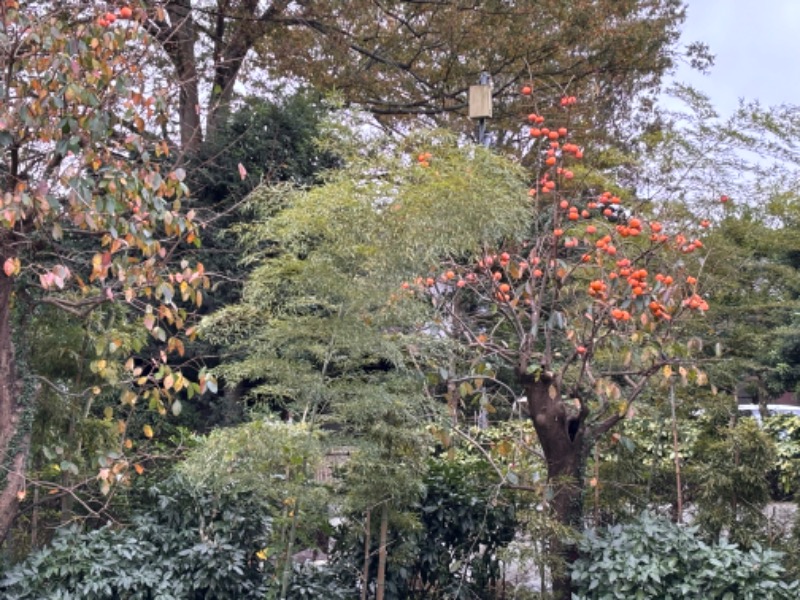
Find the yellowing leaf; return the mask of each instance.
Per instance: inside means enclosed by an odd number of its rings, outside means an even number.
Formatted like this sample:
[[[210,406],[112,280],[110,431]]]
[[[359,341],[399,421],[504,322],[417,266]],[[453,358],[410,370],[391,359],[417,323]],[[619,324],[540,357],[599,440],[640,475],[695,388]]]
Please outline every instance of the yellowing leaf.
[[[507,456],[511,454],[513,450],[513,445],[507,440],[503,440],[497,444],[495,448],[497,452],[500,456]]]
[[[129,390],[124,390],[121,395],[120,402],[124,405],[128,405],[132,406],[136,404],[137,396],[133,391]]]
[[[673,373],[672,369],[670,365],[665,365],[662,370],[663,378],[667,379],[671,377]]]
[[[5,274],[9,277],[15,275],[19,272],[20,268],[20,262],[18,258],[9,258],[4,262],[3,269]]]
[[[151,426],[147,424],[143,426],[143,433],[145,437],[149,439],[153,437],[154,433]]]

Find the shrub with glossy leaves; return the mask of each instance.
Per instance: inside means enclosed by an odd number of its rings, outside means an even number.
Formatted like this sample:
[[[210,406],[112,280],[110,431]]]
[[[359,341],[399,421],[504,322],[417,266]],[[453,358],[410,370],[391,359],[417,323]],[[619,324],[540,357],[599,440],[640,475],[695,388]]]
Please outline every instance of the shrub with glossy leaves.
[[[784,580],[780,553],[756,545],[746,551],[724,540],[714,545],[705,544],[697,535],[697,528],[678,525],[663,518],[644,513],[635,522],[586,533],[579,547],[583,555],[573,566],[572,579],[576,589],[572,600],[676,600],[688,598],[702,598],[706,600],[792,600],[800,596],[800,582]]]
[[[214,494],[210,492],[195,494],[182,478],[174,477],[149,491],[151,509],[135,515],[129,527],[117,528],[110,525],[87,533],[72,528],[58,536],[51,545],[30,556],[23,562],[10,569],[0,583],[0,597],[17,599],[92,600],[133,600],[157,598],[161,600],[196,600],[208,598],[264,598],[269,580],[270,563],[258,560],[257,550],[268,546],[273,526],[267,508],[256,494]]]

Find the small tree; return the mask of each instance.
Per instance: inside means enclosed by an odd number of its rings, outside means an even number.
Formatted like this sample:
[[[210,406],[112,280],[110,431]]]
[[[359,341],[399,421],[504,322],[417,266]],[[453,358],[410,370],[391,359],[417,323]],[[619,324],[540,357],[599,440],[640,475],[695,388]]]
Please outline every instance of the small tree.
[[[16,513],[17,502],[25,496],[22,476],[29,446],[29,424],[39,385],[26,348],[28,329],[39,305],[50,305],[79,319],[106,303],[117,302],[142,314],[141,325],[172,352],[182,354],[184,344],[173,334],[185,327],[189,315],[186,306],[202,299],[201,287],[209,285],[201,266],[170,266],[172,253],[180,242],[197,242],[197,233],[190,214],[185,214],[182,206],[187,194],[184,171],[164,164],[171,147],[165,136],[168,123],[164,94],[152,88],[142,69],[147,36],[129,8],[106,13],[79,4],[50,7],[34,4],[21,9],[18,2],[4,2],[0,8],[0,65],[5,76],[0,84],[0,143],[3,202],[0,216],[0,368],[0,453],[3,457],[0,490],[0,539],[4,538]],[[143,393],[152,408],[164,412],[183,389],[200,390],[197,384],[188,387],[181,375],[165,367],[167,353],[162,353],[147,370],[124,359],[140,342],[126,344],[121,334],[91,356],[91,371],[113,386],[126,379],[132,384],[121,398],[129,411]],[[97,391],[90,387],[76,392],[88,398]],[[145,392],[146,384],[158,380],[158,386]],[[104,470],[104,484],[111,482],[111,472]]]
[[[529,130],[541,158],[532,188],[525,234],[516,238],[484,238],[484,251],[476,257],[452,254],[443,258],[428,274],[405,286],[411,294],[420,294],[434,305],[437,317],[425,327],[459,342],[465,361],[447,378],[463,381],[503,380],[526,404],[547,464],[548,505],[561,525],[582,527],[585,462],[593,445],[628,414],[655,374],[703,377],[691,365],[689,346],[678,343],[686,331],[680,324],[693,314],[707,310],[694,269],[686,259],[704,246],[688,232],[674,231],[667,214],[657,215],[661,206],[636,199],[632,194],[580,168],[582,149],[572,141],[568,128],[548,124],[536,113],[527,118],[534,126]],[[571,563],[578,555],[574,544],[554,536],[550,541],[550,551]],[[561,569],[554,578],[554,595],[561,600],[570,598],[570,577]],[[435,152],[420,154],[418,166],[436,180],[437,158]],[[560,100],[566,122],[576,98],[565,97]],[[455,221],[476,218],[452,213]],[[477,365],[493,365],[489,376]],[[474,393],[474,387],[459,392]],[[460,398],[449,398],[457,406]]]

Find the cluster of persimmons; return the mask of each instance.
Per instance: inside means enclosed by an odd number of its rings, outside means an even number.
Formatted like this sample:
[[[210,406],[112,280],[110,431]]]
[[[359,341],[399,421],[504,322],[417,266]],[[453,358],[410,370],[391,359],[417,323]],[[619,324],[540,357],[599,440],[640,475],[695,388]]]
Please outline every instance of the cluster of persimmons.
[[[532,239],[515,243],[503,242],[496,250],[488,250],[471,265],[448,260],[429,275],[402,284],[407,293],[421,293],[439,297],[463,291],[471,291],[483,300],[520,313],[551,312],[544,305],[560,294],[562,307],[565,294],[569,293],[576,315],[585,314],[590,306],[593,317],[619,323],[634,321],[654,327],[660,322],[668,322],[683,310],[706,311],[709,305],[698,292],[698,279],[688,274],[680,256],[703,248],[703,242],[684,233],[668,234],[668,229],[678,227],[637,213],[637,208],[626,208],[620,195],[607,191],[594,191],[576,185],[574,165],[583,158],[583,148],[569,140],[572,132],[565,126],[546,127],[546,117],[534,112],[527,115],[526,126],[538,157],[539,172],[527,195],[532,199],[532,222],[547,223]],[[562,110],[568,111],[578,102],[574,96],[563,96],[559,103]],[[417,157],[418,163],[425,168],[435,159],[430,151],[423,151]],[[699,222],[702,229],[712,225],[707,218]],[[531,94],[530,86],[521,89],[523,97]],[[589,296],[584,303],[578,297],[583,291]],[[728,196],[722,196],[720,202],[728,202]]]

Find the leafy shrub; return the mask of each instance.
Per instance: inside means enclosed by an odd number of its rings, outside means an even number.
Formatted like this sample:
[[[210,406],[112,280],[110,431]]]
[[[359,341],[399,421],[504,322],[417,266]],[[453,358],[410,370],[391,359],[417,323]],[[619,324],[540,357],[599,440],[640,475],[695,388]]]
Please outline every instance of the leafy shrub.
[[[476,590],[487,590],[500,579],[501,571],[497,551],[513,539],[516,525],[516,507],[507,494],[499,495],[489,484],[493,478],[486,465],[440,460],[431,461],[426,482],[426,492],[420,506],[422,529],[416,534],[417,553],[411,569],[428,591],[429,599],[434,590],[444,598],[475,597]]]
[[[267,546],[271,531],[271,521],[259,498],[252,495],[223,496],[210,494],[195,495],[180,477],[174,477],[149,491],[152,502],[149,512],[136,513],[128,527],[118,528],[110,526],[87,532],[69,528],[55,538],[51,545],[31,555],[23,562],[11,568],[0,583],[0,596],[11,599],[96,600],[106,599],[136,600],[140,599],[179,600],[211,598],[262,598],[265,592],[265,569],[269,564],[255,560],[254,552]]]
[[[491,484],[497,477],[485,460],[471,457],[454,460],[438,457],[429,459],[423,494],[414,508],[415,526],[394,531],[387,563],[385,593],[388,600],[417,598],[446,600],[494,598],[493,588],[501,578],[499,551],[513,539],[517,524],[516,505],[512,496]],[[364,552],[363,531],[351,524],[359,517],[355,516],[345,524],[337,537],[338,541],[332,559],[342,572],[357,573],[363,568]],[[370,581],[374,582],[377,574],[378,542],[373,539],[371,547]]]
[[[775,442],[776,458],[774,466],[770,476],[773,497],[777,499],[790,499],[796,496],[800,479],[800,417],[789,415],[774,415],[767,418],[763,425],[764,429]]]
[[[340,565],[331,565],[327,564],[319,565],[310,563],[294,564],[294,574],[288,592],[288,600],[316,600],[324,598],[326,600],[351,600],[360,594],[356,588],[357,576],[350,571],[342,570]]]
[[[638,520],[630,524],[613,526],[599,531],[589,531],[579,545],[582,556],[573,566],[572,578],[576,587],[573,600],[609,600],[613,599],[638,600],[675,600],[687,598],[702,598],[706,600],[792,600],[800,596],[800,583],[782,581],[781,553],[755,545],[747,551],[724,541],[714,545],[705,544],[697,535],[697,528],[680,526],[662,518],[643,513]]]
[[[53,543],[9,570],[0,584],[0,598],[118,599],[129,600],[157,598],[162,600],[237,599],[260,598],[280,585],[274,571],[282,572],[287,555],[291,554],[297,542],[309,543],[320,526],[328,524],[328,509],[323,492],[309,482],[321,453],[318,438],[303,426],[261,419],[240,426],[217,430],[198,442],[172,476],[151,489],[138,501],[129,525],[82,532],[73,528],[62,533]],[[325,573],[302,571],[303,580],[296,584],[314,587]]]
[[[725,426],[703,434],[695,445],[695,454],[703,459],[694,461],[686,470],[686,478],[690,487],[690,499],[696,504],[697,512],[696,522],[707,539],[716,540],[724,530],[728,538],[744,547],[750,547],[758,539],[766,524],[764,508],[771,498],[767,474],[776,463],[776,457],[772,440],[753,419],[741,419],[735,427]]]

